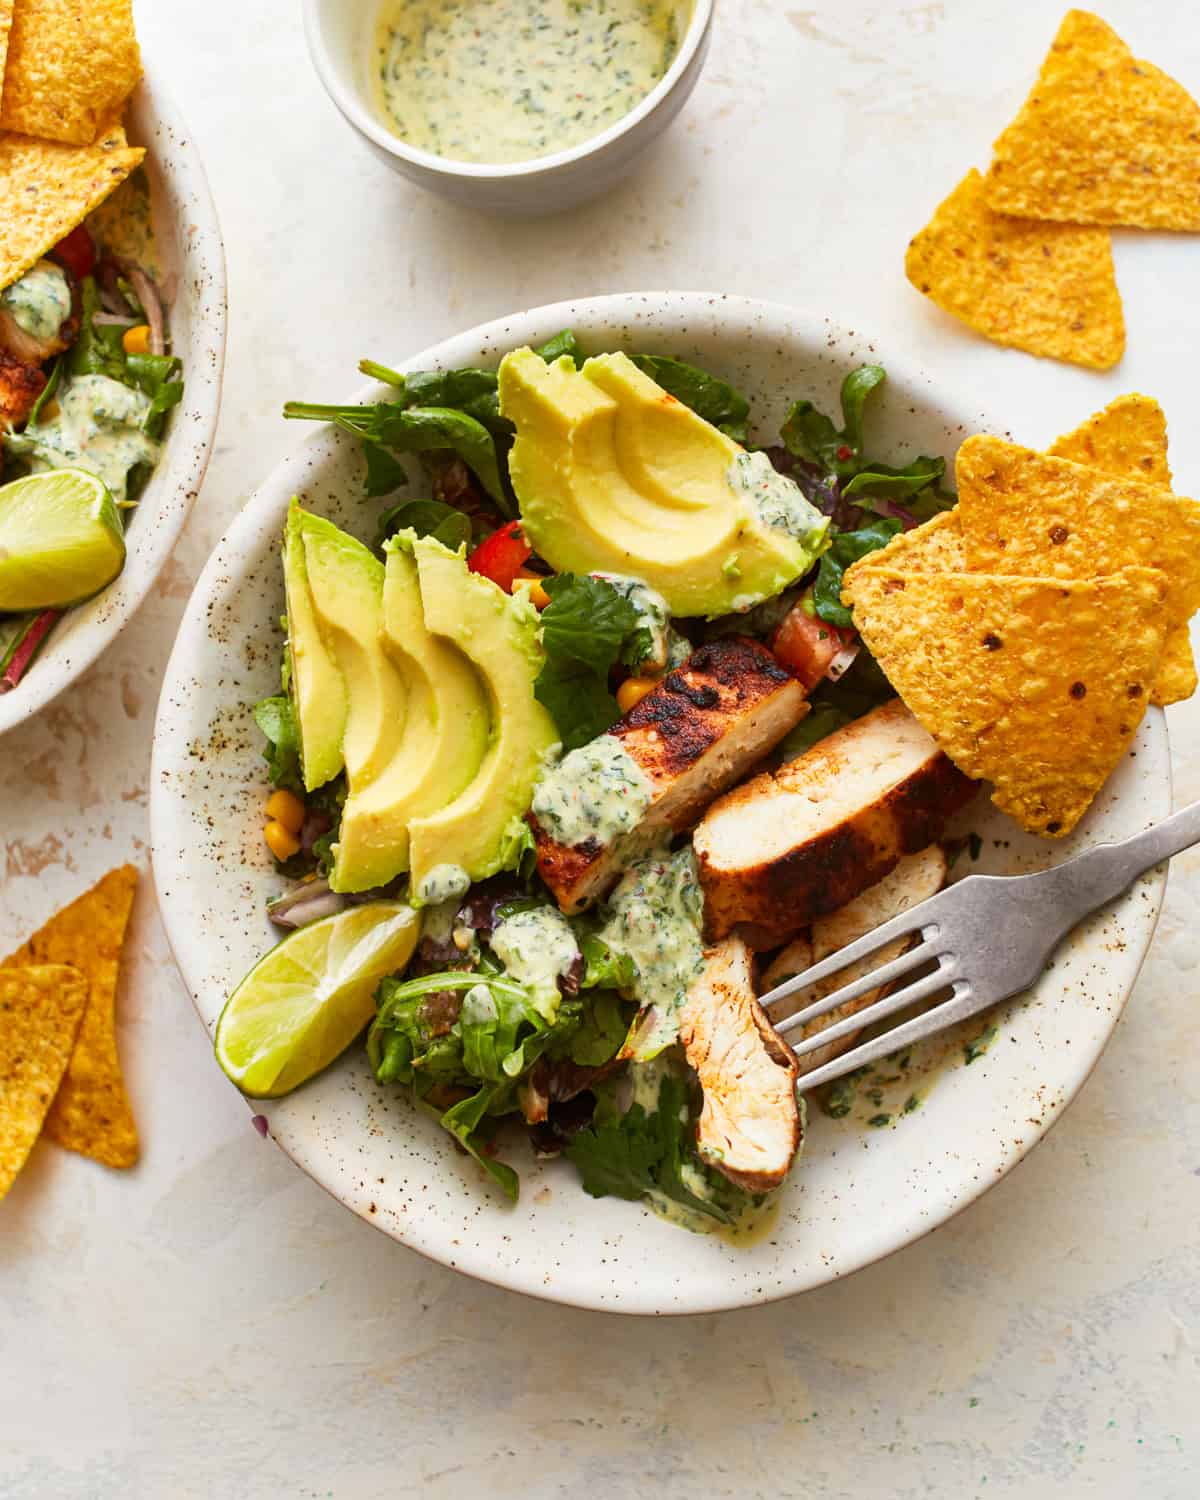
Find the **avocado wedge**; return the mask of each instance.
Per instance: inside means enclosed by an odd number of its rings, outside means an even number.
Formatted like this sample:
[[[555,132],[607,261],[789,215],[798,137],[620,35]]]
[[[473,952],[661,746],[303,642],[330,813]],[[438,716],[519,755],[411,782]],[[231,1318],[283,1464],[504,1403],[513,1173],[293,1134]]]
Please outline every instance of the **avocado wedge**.
[[[537,634],[537,615],[524,589],[511,597],[488,579],[468,571],[463,554],[451,551],[429,536],[406,541],[416,562],[425,626],[434,636],[457,648],[471,663],[485,685],[491,708],[491,738],[476,775],[458,796],[441,810],[414,818],[409,825],[412,898],[416,904],[433,901],[497,872],[509,863],[515,823],[528,808],[545,753],[558,738],[553,721],[533,694],[542,659]]]
[[[304,543],[305,527],[318,519],[308,514],[294,498],[289,507],[283,546],[283,559],[288,628],[288,650],[291,666],[291,690],[301,742],[300,758],[305,788],[311,792],[331,780],[343,769],[342,742],[346,727],[347,701],[345,684],[332,653],[322,637],[310,593]]]
[[[499,405],[518,430],[508,463],[526,535],[537,551],[558,570],[585,573],[607,571],[637,576],[663,595],[674,615],[714,617],[747,609],[776,594],[810,569],[827,544],[828,521],[805,498],[792,480],[776,472],[764,455],[749,453],[664,390],[622,353],[589,358],[579,370],[568,356],[548,364],[529,348],[507,354],[499,371]]]

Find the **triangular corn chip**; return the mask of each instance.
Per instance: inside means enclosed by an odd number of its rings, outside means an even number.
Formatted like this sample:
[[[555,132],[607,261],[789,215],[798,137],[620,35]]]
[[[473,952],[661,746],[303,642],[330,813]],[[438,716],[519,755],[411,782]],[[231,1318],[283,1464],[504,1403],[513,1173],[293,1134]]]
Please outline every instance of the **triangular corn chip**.
[[[941,513],[910,531],[898,533],[884,548],[868,554],[853,564],[846,577],[876,570],[903,569],[921,572],[966,572],[967,566],[956,509]]]
[[[1168,460],[1166,418],[1159,404],[1150,397],[1135,394],[1119,397],[1072,432],[1059,438],[1048,451],[1051,456],[1060,457],[1121,477],[1135,478],[1167,488],[1173,483]],[[1151,703],[1162,706],[1189,698],[1197,688],[1197,672],[1187,623],[1177,623],[1168,630],[1161,667],[1151,695]]]
[[[1110,238],[1106,230],[1005,217],[992,211],[984,201],[982,177],[973,170],[938,208],[928,226],[916,235],[908,247],[904,269],[910,282],[935,303],[996,343],[1097,369],[1108,369],[1122,357],[1125,341],[1123,310],[1113,268]]]
[[[7,55],[13,15],[14,0],[0,0],[0,111],[2,111],[3,99],[3,86]]]
[[[123,128],[115,124],[91,147],[66,146],[0,131],[0,222],[0,289],[17,279],[75,227],[124,180],[146,155],[142,148],[128,148]]]
[[[897,569],[847,570],[843,593],[853,607],[855,626],[906,705],[963,772],[994,783],[993,801],[1029,831],[1056,838],[1071,831],[1127,749],[1144,713],[1166,631],[1166,579],[1156,569],[1128,568],[1109,576],[1081,582],[978,574],[920,573]]]
[[[115,1003],[120,957],[138,879],[136,868],[127,865],[109,873],[95,886],[48,921],[25,945],[0,965],[0,974],[9,967],[38,963],[68,963],[83,973],[88,981],[87,1005],[68,1069],[45,1124],[45,1133],[59,1144],[113,1167],[132,1167],[139,1155],[137,1133],[121,1072],[115,1037]]]
[[[993,437],[975,435],[961,445],[957,457],[958,514],[969,570],[1045,578],[1084,579],[1110,574],[1130,565],[1160,568],[1168,580],[1168,623],[1184,626],[1200,604],[1200,504],[1161,487],[1109,475]]]
[[[92,145],[107,122],[118,116],[141,76],[141,63],[130,0],[18,0],[13,13],[3,91],[0,97],[0,129],[67,144]]]
[[[79,971],[62,965],[0,969],[0,1198],[4,1197],[35,1143],[60,1084],[70,1056],[87,999],[87,980]]]
[[[997,140],[985,190],[990,207],[1000,213],[1073,223],[1178,230],[1200,230],[1200,107],[1183,87],[1151,64],[1138,59],[1107,24],[1089,12],[1073,10],[1066,15],[1030,95],[1017,117]]]

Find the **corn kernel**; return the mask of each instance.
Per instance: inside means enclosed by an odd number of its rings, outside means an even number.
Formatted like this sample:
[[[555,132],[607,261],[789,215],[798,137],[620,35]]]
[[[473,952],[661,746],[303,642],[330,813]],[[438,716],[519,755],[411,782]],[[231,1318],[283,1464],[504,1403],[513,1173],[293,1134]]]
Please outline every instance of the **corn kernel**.
[[[285,862],[298,852],[301,846],[299,839],[280,822],[272,820],[265,825],[264,838],[271,852],[278,861]]]
[[[126,354],[145,354],[149,352],[149,339],[150,331],[148,325],[142,324],[127,329],[122,338],[123,349]]]
[[[273,792],[266,804],[265,811],[267,819],[279,822],[291,834],[298,835],[302,829],[306,813],[305,805],[302,799],[289,790],[281,788]]]
[[[623,714],[628,712],[658,685],[653,679],[630,677],[619,686],[616,692],[616,700]]]
[[[529,593],[529,598],[537,610],[544,610],[551,602],[551,598],[541,581],[532,584]]]

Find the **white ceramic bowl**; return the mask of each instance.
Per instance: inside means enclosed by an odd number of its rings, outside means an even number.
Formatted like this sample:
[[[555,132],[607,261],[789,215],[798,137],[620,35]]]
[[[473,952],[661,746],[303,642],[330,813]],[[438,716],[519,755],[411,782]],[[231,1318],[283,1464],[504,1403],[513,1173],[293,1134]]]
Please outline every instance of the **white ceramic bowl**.
[[[209,459],[219,407],[226,335],[226,299],[224,253],[217,217],[197,148],[164,90],[147,78],[134,93],[126,121],[131,144],[146,146],[155,232],[174,351],[182,359],[185,398],[170,416],[162,455],[133,512],[126,512],[127,559],[120,577],[99,595],[66,614],[17,688],[0,696],[0,734],[32,717],[82,674],[114,640],[143,601],[174,550],[199,489]]]
[[[1031,995],[1002,1008],[995,1043],[968,1067],[961,1042],[914,1058],[913,1080],[894,1087],[880,1108],[900,1110],[913,1088],[926,1091],[921,1107],[884,1129],[811,1111],[806,1149],[785,1189],[779,1218],[767,1236],[741,1247],[670,1226],[636,1204],[586,1198],[570,1166],[535,1163],[518,1140],[510,1156],[523,1176],[520,1205],[506,1207],[435,1123],[414,1111],[401,1092],[375,1086],[361,1045],[290,1098],[259,1104],[277,1144],[342,1203],[404,1244],[474,1276],[538,1296],[584,1306],[643,1313],[696,1312],[766,1301],[838,1278],[915,1239],[976,1198],[1020,1160],[1074,1097],[1112,1033],[1154,930],[1165,878],[1160,870],[1073,935]],[[279,888],[261,834],[265,780],[250,704],[276,688],[283,598],[277,545],[291,494],[369,540],[384,502],[362,502],[360,453],[350,440],[320,432],[268,478],[215,551],[190,602],[167,672],[156,728],[150,813],[155,877],[170,942],[201,1017],[211,1033],[229,990],[275,939],[263,908]],[[572,326],[592,350],[619,347],[665,352],[696,360],[737,383],[751,397],[760,435],[773,436],[791,398],[807,395],[831,411],[845,371],[866,360],[880,360],[890,376],[867,413],[871,447],[883,456],[952,452],[972,429],[1000,430],[957,389],[939,389],[903,356],[816,316],[736,298],[656,292],[540,308],[463,334],[400,364],[401,369],[495,363],[505,350]],[[1165,720],[1157,709],[1146,716],[1137,743],[1073,838],[1053,844],[1028,838],[982,799],[961,824],[983,836],[979,870],[1019,872],[1062,858],[1086,843],[1128,835],[1169,811],[1170,783]],[[216,1067],[198,1032],[194,1067]]]
[[[470,207],[516,216],[537,216],[570,208],[607,190],[629,171],[637,157],[674,120],[696,84],[708,49],[714,0],[693,0],[692,16],[673,63],[659,84],[628,114],[600,134],[566,150],[530,161],[499,165],[483,165],[449,160],[410,146],[382,125],[373,105],[368,75],[380,0],[305,0],[305,26],[310,54],[320,80],[344,118],[382,161],[420,186]]]

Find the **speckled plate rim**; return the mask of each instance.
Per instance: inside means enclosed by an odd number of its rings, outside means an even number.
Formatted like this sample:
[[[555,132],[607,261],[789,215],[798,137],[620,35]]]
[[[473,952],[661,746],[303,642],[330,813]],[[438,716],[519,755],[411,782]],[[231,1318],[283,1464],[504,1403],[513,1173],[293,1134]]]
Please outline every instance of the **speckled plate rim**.
[[[818,1194],[802,1157],[786,1192],[788,1223],[763,1246],[733,1248],[665,1226],[637,1205],[588,1200],[573,1182],[574,1201],[551,1212],[543,1229],[535,1188],[560,1181],[547,1168],[522,1165],[524,1215],[499,1207],[449,1154],[442,1156],[437,1179],[419,1185],[463,1194],[461,1228],[452,1234],[416,1193],[392,1208],[364,1164],[373,1137],[398,1130],[388,1100],[367,1099],[364,1140],[338,1139],[338,1160],[321,1132],[322,1112],[347,1092],[358,1097],[365,1069],[351,1057],[287,1100],[254,1102],[278,1145],[338,1201],[400,1242],[451,1268],[500,1287],[583,1308],[652,1315],[703,1313],[770,1302],[844,1277],[923,1237],[972,1202],[1023,1159],[1074,1099],[1104,1050],[1136,981],[1161,909],[1167,870],[1149,871],[1126,896],[1076,931],[1033,991],[1002,1008],[1001,1036],[1034,1049],[1036,1083],[1012,1083],[1014,1048],[994,1045],[969,1072],[959,1066],[932,1092],[928,1114],[953,1127],[939,1132],[934,1121],[883,1159],[883,1181],[900,1199],[867,1228],[834,1194],[814,1219],[805,1202]],[[195,774],[195,730],[205,724],[188,672],[205,670],[210,619],[265,545],[274,545],[288,496],[311,482],[340,440],[319,433],[279,466],[244,509],[209,560],[188,606],[166,674],[155,734],[150,807],[153,868],[168,939],[201,1019],[211,1033],[221,1004],[212,982],[222,962],[195,920],[209,890],[194,834],[207,809],[189,810],[179,791]],[[813,314],[747,299],[696,293],[637,293],[554,305],[494,321],[399,363],[401,370],[477,362],[571,324],[596,340],[609,325],[655,332],[670,349],[696,326],[745,328],[747,338],[805,345],[808,357],[841,363],[878,356],[905,397],[923,392],[940,406],[948,436],[968,429],[1003,430],[958,400],[938,395],[933,382],[896,353]],[[1170,771],[1165,716],[1153,709],[1142,724],[1132,758],[1119,769],[1074,843],[1035,846],[1060,858],[1076,846],[1147,826],[1170,811]],[[822,1117],[816,1162],[821,1171],[837,1156],[838,1185],[851,1206],[897,1131],[847,1133]],[[260,872],[247,868],[243,889],[253,890]],[[795,1240],[792,1219],[812,1237]],[[373,384],[354,399],[379,395]]]
[[[127,119],[131,141],[146,146],[153,191],[156,231],[168,230],[174,242],[166,247],[176,288],[170,313],[176,351],[184,361],[185,399],[172,414],[162,457],[140,498],[138,512],[128,524],[126,565],[117,580],[97,597],[71,611],[55,629],[24,681],[13,691],[0,696],[0,735],[35,716],[77,679],[103,654],[143,603],[172,554],[198,494],[210,456],[219,412],[226,337],[226,276],[223,244],[216,212],[197,146],[163,87],[147,75],[131,98]]]

